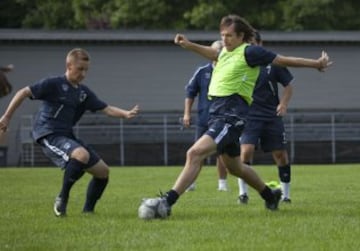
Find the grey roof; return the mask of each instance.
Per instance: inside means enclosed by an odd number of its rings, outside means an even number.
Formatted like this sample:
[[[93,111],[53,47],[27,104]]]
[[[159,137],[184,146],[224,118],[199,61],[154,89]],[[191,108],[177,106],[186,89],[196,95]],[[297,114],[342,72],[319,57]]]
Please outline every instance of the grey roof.
[[[66,30],[58,30],[54,31],[21,29],[0,29],[0,42],[25,41],[29,42],[34,41],[59,42],[63,41],[120,42],[172,42],[175,33],[180,31],[166,31],[146,30]],[[292,32],[270,31],[260,31],[264,40],[268,42],[279,43],[297,43],[318,42],[351,43],[360,43],[360,31],[310,31]],[[219,39],[219,32],[215,31],[181,31],[189,37],[189,39],[197,41],[211,41]]]

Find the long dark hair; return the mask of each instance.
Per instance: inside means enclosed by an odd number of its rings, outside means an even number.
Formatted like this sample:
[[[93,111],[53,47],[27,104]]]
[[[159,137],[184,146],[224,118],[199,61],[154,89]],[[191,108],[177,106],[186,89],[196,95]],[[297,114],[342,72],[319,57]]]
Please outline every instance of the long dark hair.
[[[254,36],[255,29],[251,26],[247,20],[239,16],[234,14],[229,14],[231,15],[224,16],[221,20],[220,25],[220,29],[221,31],[224,27],[228,27],[234,24],[234,30],[237,35],[240,35],[240,33],[244,33],[244,41],[249,42]]]

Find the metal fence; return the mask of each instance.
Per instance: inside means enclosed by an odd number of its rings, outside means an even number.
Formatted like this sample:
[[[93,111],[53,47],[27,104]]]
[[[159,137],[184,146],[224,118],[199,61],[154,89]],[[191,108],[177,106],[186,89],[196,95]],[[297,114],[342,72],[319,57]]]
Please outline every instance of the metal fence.
[[[144,113],[133,120],[126,120],[110,118],[103,115],[86,114],[75,128],[75,135],[94,147],[109,165],[118,165],[122,166],[129,165],[182,165],[185,160],[186,151],[193,143],[195,132],[194,126],[188,129],[183,129],[178,119],[182,116],[182,112],[168,112],[164,113]],[[290,112],[284,119],[287,134],[289,155],[292,163],[343,163],[360,162],[360,112]],[[33,116],[23,116],[19,132],[20,166],[40,166],[51,165],[43,154],[39,146],[33,143],[31,132]],[[258,163],[267,163],[271,161],[271,156],[260,153],[254,157]],[[209,158],[208,163],[213,162]]]

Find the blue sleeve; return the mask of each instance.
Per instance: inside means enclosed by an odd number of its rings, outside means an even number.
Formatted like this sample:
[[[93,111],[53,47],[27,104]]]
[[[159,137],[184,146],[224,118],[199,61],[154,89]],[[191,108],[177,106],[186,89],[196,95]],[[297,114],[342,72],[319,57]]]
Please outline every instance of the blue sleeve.
[[[189,81],[187,85],[185,86],[186,96],[187,98],[191,98],[193,99],[198,95],[200,88],[199,82],[201,81],[199,79],[201,68],[198,68],[195,72],[192,77]]]
[[[272,63],[276,56],[276,54],[263,48],[264,47],[254,45],[250,45],[245,48],[245,58],[248,65],[252,67],[259,66],[266,66]]]
[[[56,86],[56,82],[51,80],[50,78],[45,78],[34,84],[30,86],[30,89],[32,93],[32,95],[31,99],[47,99],[53,96],[54,95],[56,96],[57,94],[53,92],[58,88],[54,87]]]
[[[285,87],[286,86],[289,84],[290,84],[294,77],[293,76],[290,72],[286,67],[274,66],[271,67],[275,67],[276,71],[276,76],[278,84],[279,83],[283,86]]]
[[[85,104],[85,109],[94,112],[96,111],[105,109],[108,105],[107,103],[101,100],[97,97],[95,93],[88,88],[84,86],[82,86],[86,89],[87,97]]]

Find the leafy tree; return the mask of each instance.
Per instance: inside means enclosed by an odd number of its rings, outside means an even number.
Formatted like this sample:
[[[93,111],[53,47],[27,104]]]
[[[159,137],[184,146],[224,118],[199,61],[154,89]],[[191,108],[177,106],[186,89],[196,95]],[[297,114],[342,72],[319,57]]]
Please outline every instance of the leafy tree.
[[[2,27],[11,28],[21,28],[22,26],[22,18],[26,13],[26,9],[22,7],[19,3],[15,2],[12,0],[1,0],[0,3],[0,24]]]
[[[113,0],[73,0],[72,3],[73,10],[75,14],[74,20],[77,27],[85,28],[90,29],[104,29],[111,28],[110,17],[112,14],[111,8],[113,4]]]
[[[22,21],[22,28],[36,28],[57,29],[61,29],[72,28],[74,25],[73,18],[74,14],[71,7],[71,0],[54,1],[50,0],[37,0],[33,1],[19,0],[15,0],[22,8],[26,9],[26,13]]]
[[[163,29],[176,30],[183,29],[218,30],[220,18],[225,15],[230,13],[242,15],[257,29],[266,30],[357,30],[360,25],[360,1],[356,0],[35,0],[31,1],[25,0],[0,0],[0,28],[35,28],[58,29],[131,29],[135,28],[144,29]]]
[[[360,5],[359,1],[349,0],[346,1],[342,0],[287,0],[284,6],[284,21],[280,27],[283,30],[338,30],[349,29],[358,30],[360,19],[358,14]]]

